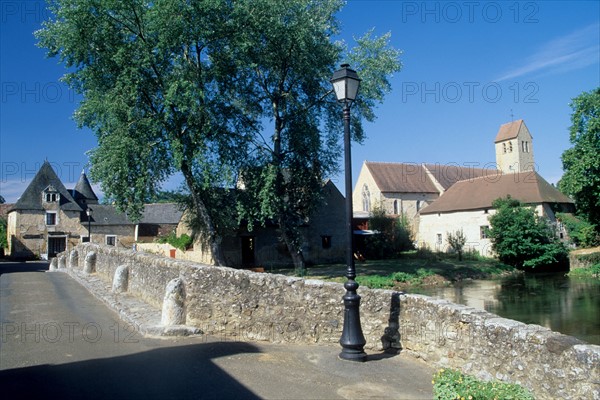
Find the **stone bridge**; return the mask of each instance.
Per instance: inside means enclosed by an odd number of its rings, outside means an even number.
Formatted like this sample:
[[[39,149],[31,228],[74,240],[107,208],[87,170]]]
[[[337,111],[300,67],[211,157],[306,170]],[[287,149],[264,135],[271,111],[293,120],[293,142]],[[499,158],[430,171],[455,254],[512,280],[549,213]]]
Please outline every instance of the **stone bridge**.
[[[157,256],[150,254],[84,243],[53,261],[52,268],[99,278],[112,286],[116,296],[133,296],[162,311],[163,329],[193,327],[204,333],[236,340],[268,341],[278,343],[338,344],[343,323],[342,284],[211,266]],[[405,294],[395,291],[360,288],[362,325],[368,349],[405,352],[435,367],[456,369],[485,380],[493,379],[520,384],[532,391],[537,398],[600,399],[600,346],[592,345],[537,325],[530,325],[499,317],[484,311],[420,295]]]

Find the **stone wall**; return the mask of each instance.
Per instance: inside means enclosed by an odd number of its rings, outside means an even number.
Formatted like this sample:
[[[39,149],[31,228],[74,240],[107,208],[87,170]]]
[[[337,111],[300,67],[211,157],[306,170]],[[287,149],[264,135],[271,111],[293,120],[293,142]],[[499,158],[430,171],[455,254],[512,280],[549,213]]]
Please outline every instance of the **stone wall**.
[[[521,384],[529,389],[539,398],[600,399],[600,346],[586,344],[572,337],[553,332],[543,327],[501,318],[487,312],[419,295],[409,295],[387,290],[360,289],[362,326],[369,350],[400,350],[424,360],[433,366],[455,368],[484,379],[494,378]],[[128,292],[161,309],[167,283],[177,278],[183,281],[185,324],[200,328],[205,333],[238,340],[264,340],[277,343],[306,343],[335,344],[341,336],[344,288],[340,284],[203,265],[126,250],[83,244],[76,247],[79,254],[77,267],[83,268],[84,255],[94,250],[97,256],[96,275],[110,283],[118,266],[127,265],[129,269]]]

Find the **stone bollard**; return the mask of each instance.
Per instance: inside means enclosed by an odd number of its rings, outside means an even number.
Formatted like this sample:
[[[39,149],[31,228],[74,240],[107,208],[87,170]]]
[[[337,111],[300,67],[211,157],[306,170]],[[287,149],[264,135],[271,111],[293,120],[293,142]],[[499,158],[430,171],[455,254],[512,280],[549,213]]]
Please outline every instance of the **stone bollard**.
[[[66,269],[66,256],[64,255],[60,255],[58,258],[58,269]]]
[[[165,326],[178,325],[184,325],[186,317],[184,304],[185,296],[184,282],[179,278],[174,278],[167,285],[163,303],[161,319],[161,325]]]
[[[52,258],[50,264],[49,269],[50,271],[54,271],[57,270],[57,260],[56,258]]]
[[[113,280],[112,288],[112,292],[117,293],[126,292],[128,287],[128,265],[122,265],[117,267]]]
[[[69,257],[69,265],[67,265],[71,268],[77,268],[78,266],[78,251],[74,249],[74,250],[71,251]]]
[[[84,273],[91,274],[95,272],[96,268],[96,253],[92,251],[92,252],[87,253],[86,257],[85,258]]]

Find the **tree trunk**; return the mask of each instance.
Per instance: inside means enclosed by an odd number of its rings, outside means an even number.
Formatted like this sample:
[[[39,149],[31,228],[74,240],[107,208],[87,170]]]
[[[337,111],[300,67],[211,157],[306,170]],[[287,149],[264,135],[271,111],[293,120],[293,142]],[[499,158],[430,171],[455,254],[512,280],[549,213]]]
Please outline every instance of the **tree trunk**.
[[[219,266],[225,266],[225,259],[221,244],[222,238],[218,235],[211,218],[205,205],[198,193],[193,175],[189,166],[186,162],[183,162],[181,168],[184,178],[192,196],[192,200],[195,211],[195,217],[198,218],[204,227],[204,230],[201,236],[203,241],[207,242],[210,249],[213,264]]]
[[[294,238],[290,237],[289,233],[287,231],[287,226],[281,217],[278,220],[281,240],[283,241],[287,248],[291,256],[295,271],[296,275],[300,276],[304,276],[306,272],[306,268],[304,256],[301,247],[296,246],[294,242]]]

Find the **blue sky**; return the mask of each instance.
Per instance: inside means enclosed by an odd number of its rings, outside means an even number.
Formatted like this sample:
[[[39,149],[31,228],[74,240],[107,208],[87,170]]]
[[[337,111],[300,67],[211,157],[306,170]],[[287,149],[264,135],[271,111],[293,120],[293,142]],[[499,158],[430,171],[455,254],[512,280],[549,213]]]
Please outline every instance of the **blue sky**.
[[[363,144],[353,146],[353,174],[355,179],[364,160],[378,161],[452,164],[491,167],[495,161],[493,142],[499,126],[514,119],[524,119],[534,138],[533,151],[538,171],[550,182],[556,182],[562,174],[561,153],[570,146],[568,137],[571,109],[568,103],[580,93],[600,86],[600,1],[381,1],[350,0],[339,15],[342,26],[342,37],[348,42],[372,28],[380,35],[391,30],[393,46],[402,50],[403,69],[392,79],[393,91],[377,110],[378,120],[366,125],[367,138]],[[49,160],[67,187],[72,187],[88,160],[85,152],[95,147],[95,137],[90,131],[77,129],[72,117],[78,97],[59,80],[64,71],[57,59],[46,59],[44,50],[36,47],[33,33],[48,16],[43,1],[2,1],[0,5],[0,194],[10,202],[16,201],[43,161]],[[343,176],[334,176],[333,180],[343,192]],[[175,189],[177,179],[172,179],[164,188]]]

